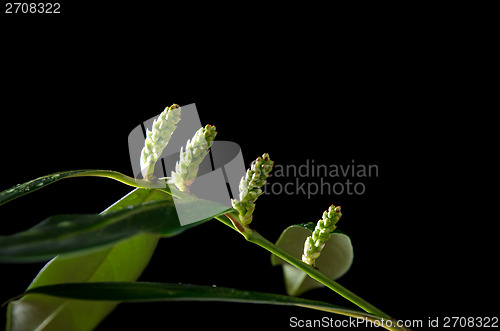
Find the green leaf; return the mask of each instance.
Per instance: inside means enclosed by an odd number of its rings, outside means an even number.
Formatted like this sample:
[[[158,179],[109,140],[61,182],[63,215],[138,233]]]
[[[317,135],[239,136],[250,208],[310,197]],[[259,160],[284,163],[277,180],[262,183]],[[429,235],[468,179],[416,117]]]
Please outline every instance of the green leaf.
[[[275,294],[240,290],[220,287],[178,284],[141,282],[101,282],[97,283],[85,283],[61,284],[32,288],[25,293],[30,294],[42,294],[78,300],[95,300],[129,302],[148,301],[224,301],[244,303],[296,306],[330,312],[347,316],[365,318],[374,321],[382,318],[361,311],[345,308],[327,303],[299,298]]]
[[[149,262],[158,242],[158,236],[148,234],[136,236],[123,241],[113,246],[85,255],[67,257],[59,256],[49,261],[32,282],[29,288],[60,283],[112,281],[133,281],[138,278]],[[46,331],[53,330],[92,330],[116,307],[117,303],[89,302],[77,301],[45,296],[27,295],[21,299],[10,303],[7,312],[7,330],[38,330],[42,328]],[[169,195],[158,190],[136,189],[105,210],[102,214],[125,209],[129,206],[151,201],[161,201],[165,199],[171,199]]]
[[[0,236],[0,262],[30,262],[47,260],[59,254],[76,253],[80,254],[106,246],[136,235],[145,233],[156,234],[166,237],[178,234],[192,227],[200,224],[231,209],[217,203],[201,199],[174,200],[166,197],[162,200],[149,202],[130,206],[124,209],[110,211],[103,214],[65,215],[58,215],[50,217],[28,230],[8,236]],[[189,224],[183,226],[179,219],[178,214],[190,220]]]
[[[350,238],[346,235],[337,230],[332,233],[331,237],[327,242],[320,256],[316,261],[316,267],[333,280],[337,279],[346,273],[352,264],[353,258],[353,249]],[[304,272],[285,262],[281,259],[273,255],[271,261],[273,265],[282,265],[286,289],[288,294],[293,296],[297,296],[311,289],[322,287],[323,285],[310,277]],[[303,252],[305,239],[310,236],[314,228],[314,223],[305,223],[303,224],[293,225],[284,230],[282,234],[276,243],[277,246],[291,254],[300,260]]]
[[[0,205],[4,204],[19,197],[36,191],[60,180],[66,178],[90,176],[98,177],[102,177],[114,179],[130,186],[141,188],[165,188],[165,183],[158,181],[146,181],[132,178],[116,171],[106,170],[75,170],[71,171],[60,172],[44,176],[38,178],[22,184],[19,184],[9,189],[0,192]]]

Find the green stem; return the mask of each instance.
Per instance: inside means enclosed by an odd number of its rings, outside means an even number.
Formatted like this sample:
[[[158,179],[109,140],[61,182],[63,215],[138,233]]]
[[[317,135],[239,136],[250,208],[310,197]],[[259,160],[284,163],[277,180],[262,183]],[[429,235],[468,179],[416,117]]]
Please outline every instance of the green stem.
[[[254,243],[264,248],[289,263],[308,274],[312,278],[316,280],[366,311],[375,315],[388,319],[392,319],[391,317],[372,305],[349,290],[325,275],[317,269],[301,261],[278,247],[263,237],[257,232],[253,230],[252,237],[249,241]]]
[[[170,177],[160,178],[161,179],[154,178],[150,178],[147,180],[143,180],[132,178],[123,174],[119,172],[108,170],[84,170],[80,171],[77,171],[73,174],[72,174],[67,177],[84,177],[88,176],[93,177],[103,177],[117,180],[118,181],[130,186],[140,188],[147,188],[151,189],[155,188],[165,192],[174,196],[178,198],[186,199],[194,197],[191,194],[181,191],[175,188],[174,185],[170,185],[166,184]]]
[[[116,171],[106,170],[85,170],[81,171],[78,171],[67,177],[88,177],[86,176],[95,177],[103,177],[113,179],[133,187],[142,188],[161,188],[165,187],[165,183],[157,180],[156,181],[135,179]]]
[[[246,228],[247,231],[243,233],[237,230],[233,224],[238,224],[230,219],[238,217],[227,212],[224,217],[220,216],[215,218],[230,227],[234,230],[240,232],[248,241],[258,245],[280,258],[306,273],[311,277],[361,308],[370,313],[391,321],[396,325],[396,321],[390,316],[355,294],[327,276],[317,269],[303,262],[277,246],[259,234],[257,231]],[[390,330],[409,330],[405,328],[400,328],[393,326]]]
[[[241,225],[237,211],[233,211],[220,216],[215,216],[216,219],[244,236],[246,240],[260,246],[280,258],[301,270],[311,277],[364,310],[386,320],[390,320],[395,326],[397,321],[390,316],[330,278],[317,269],[303,262],[287,252],[283,250],[262,236],[256,231]],[[390,327],[385,324],[381,325],[390,330],[411,331],[407,328],[394,326]],[[179,198],[179,192],[170,192],[169,193]]]

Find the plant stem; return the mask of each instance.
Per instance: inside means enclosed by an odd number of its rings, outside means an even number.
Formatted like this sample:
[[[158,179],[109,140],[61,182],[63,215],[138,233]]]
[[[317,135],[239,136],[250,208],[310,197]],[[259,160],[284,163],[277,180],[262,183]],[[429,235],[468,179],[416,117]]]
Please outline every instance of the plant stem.
[[[220,221],[230,227],[244,236],[248,241],[258,245],[304,272],[314,279],[369,313],[376,315],[386,320],[392,321],[393,326],[387,329],[396,330],[409,330],[401,327],[396,327],[396,320],[338,283],[327,276],[317,269],[305,263],[277,246],[259,234],[257,231],[248,229],[245,233],[238,231],[233,224],[232,218],[238,216],[228,213],[223,216],[215,217]]]
[[[166,186],[164,182],[161,182],[157,180],[153,181],[149,180],[143,180],[132,178],[128,176],[116,171],[106,170],[80,170],[66,177],[88,177],[86,176],[95,177],[102,177],[114,179],[125,184],[133,187],[142,188],[163,188]]]
[[[249,241],[254,243],[264,248],[289,263],[308,274],[312,278],[316,280],[366,311],[375,315],[391,320],[391,317],[372,305],[349,290],[325,275],[317,269],[301,261],[278,247],[263,237],[258,232],[253,231],[252,237]]]

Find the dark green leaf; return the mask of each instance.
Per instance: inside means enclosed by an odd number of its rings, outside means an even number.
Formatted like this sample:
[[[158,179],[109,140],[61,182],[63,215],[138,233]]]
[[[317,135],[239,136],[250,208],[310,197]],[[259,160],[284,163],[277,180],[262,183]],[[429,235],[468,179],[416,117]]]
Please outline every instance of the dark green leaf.
[[[137,279],[149,262],[158,242],[158,235],[138,235],[120,242],[116,245],[87,254],[74,256],[58,256],[47,263],[32,282],[30,288],[60,283],[81,282],[116,281],[133,281]],[[7,330],[37,330],[43,325],[44,331],[57,330],[91,330],[116,307],[117,303],[78,301],[46,296],[32,295],[27,295],[22,298],[9,304],[7,315]],[[158,190],[136,189],[105,210],[103,214],[113,211],[122,210],[130,206],[150,201],[159,201],[170,199],[170,195]]]
[[[247,291],[221,287],[177,284],[138,282],[102,282],[98,283],[83,283],[61,284],[32,288],[25,294],[42,294],[80,300],[95,300],[128,302],[147,301],[224,301],[244,303],[281,305],[290,305],[314,309],[354,317],[366,318],[370,320],[380,320],[379,317],[360,311],[341,307],[327,303],[282,295],[259,292]]]
[[[331,237],[327,242],[320,256],[316,261],[316,267],[332,279],[337,279],[347,272],[352,263],[353,257],[353,248],[349,237],[337,230],[332,233]],[[310,277],[304,272],[296,268],[273,255],[271,258],[273,265],[282,265],[287,293],[294,296],[299,295],[309,290],[325,286]],[[305,239],[310,236],[314,228],[314,223],[305,223],[303,224],[293,225],[284,230],[282,234],[275,244],[300,260],[303,252]]]
[[[132,178],[118,172],[109,170],[76,170],[72,171],[68,171],[60,172],[44,176],[41,177],[0,192],[0,205],[8,202],[22,196],[36,191],[60,180],[65,178],[91,176],[111,178],[134,187],[151,188],[165,188],[165,184],[158,181],[156,182],[145,181]]]
[[[60,254],[65,254],[103,247],[133,236],[146,233],[162,235],[166,237],[176,235],[192,227],[200,224],[218,215],[227,212],[229,208],[211,201],[201,199],[175,200],[167,198],[161,201],[156,201],[130,206],[124,209],[112,211],[102,214],[74,215],[58,215],[50,217],[28,230],[13,235],[0,237],[0,262],[29,262],[46,260]],[[189,224],[182,226],[186,219],[190,220]],[[183,222],[180,221],[178,215],[182,215]]]

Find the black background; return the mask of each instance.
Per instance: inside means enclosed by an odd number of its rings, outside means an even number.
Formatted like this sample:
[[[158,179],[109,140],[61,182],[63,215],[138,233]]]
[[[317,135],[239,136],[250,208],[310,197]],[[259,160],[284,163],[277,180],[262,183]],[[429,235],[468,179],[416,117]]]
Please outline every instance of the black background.
[[[413,26],[404,31],[384,23],[360,27],[352,23],[340,29],[326,22],[298,26],[293,19],[257,30],[264,22],[250,19],[235,28],[236,18],[198,21],[192,17],[152,14],[154,27],[142,15],[134,16],[131,7],[115,14],[70,9],[60,18],[44,21],[12,18],[3,35],[1,109],[1,190],[52,172],[87,168],[110,169],[132,175],[127,144],[128,133],[139,123],[160,113],[167,105],[196,103],[202,123],[217,125],[219,140],[232,140],[241,146],[246,164],[266,151],[277,164],[302,164],[308,159],[320,164],[378,164],[379,177],[367,179],[365,195],[263,196],[258,201],[252,226],[273,242],[285,227],[298,222],[317,221],[330,204],[342,205],[343,216],[338,227],[351,236],[355,254],[353,266],[338,282],[396,318],[424,320],[448,316],[497,316],[496,223],[498,217],[486,211],[494,205],[494,134],[488,114],[493,108],[487,99],[492,90],[488,82],[491,74],[485,60],[489,54],[485,43],[461,25],[438,24],[433,32]],[[284,294],[281,270],[270,265],[269,254],[214,220],[172,239],[163,239],[140,280],[222,286]],[[291,315],[306,319],[321,318],[327,314],[295,308],[221,303],[181,303],[122,304],[97,329],[145,327],[149,329],[167,329],[169,323],[181,321],[188,327],[217,327],[224,329],[250,325],[288,328]],[[131,190],[127,186],[105,178],[68,179],[1,207],[2,235],[24,230],[50,215],[68,213],[98,213]],[[0,266],[2,279],[1,301],[24,291],[42,264],[5,264]],[[353,305],[325,289],[308,292],[304,297],[349,306]]]

